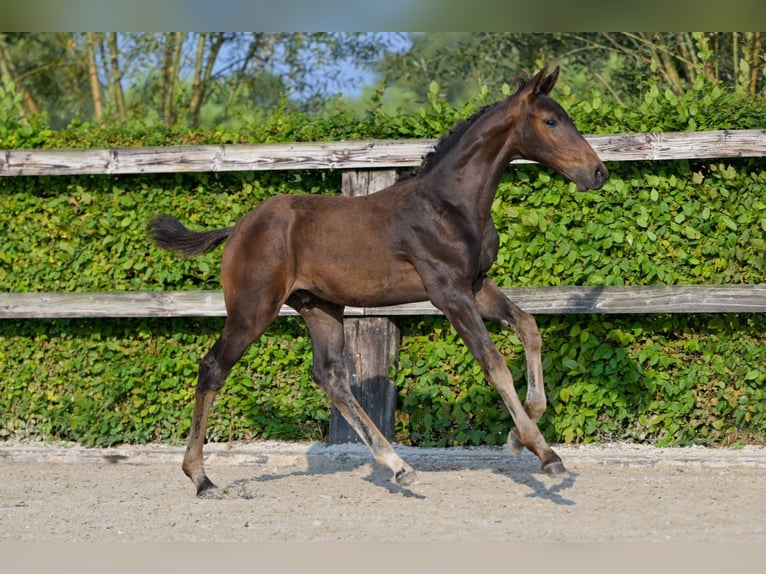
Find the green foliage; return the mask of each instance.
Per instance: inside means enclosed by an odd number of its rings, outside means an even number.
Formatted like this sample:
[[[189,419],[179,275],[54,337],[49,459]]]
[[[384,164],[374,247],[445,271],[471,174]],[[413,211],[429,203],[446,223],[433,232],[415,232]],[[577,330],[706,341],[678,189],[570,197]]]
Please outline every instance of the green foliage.
[[[88,445],[159,442],[177,444],[184,440],[189,427],[198,362],[221,331],[222,319],[144,319],[140,320],[64,320],[5,322],[0,333],[0,376],[4,386],[0,398],[0,439],[55,439],[76,441]],[[330,403],[312,382],[310,372],[311,345],[303,325],[293,318],[279,319],[274,328],[249,349],[215,404],[208,435],[211,440],[258,437],[276,439],[321,438]]]
[[[440,318],[400,321],[403,343],[397,366],[396,382],[401,392],[397,415],[397,428],[399,440],[404,443],[423,446],[445,446],[491,444],[504,444],[511,424],[510,416],[496,391],[485,383],[480,367],[449,323]],[[510,364],[515,377],[519,376],[518,360]],[[520,344],[512,334],[511,339]],[[512,354],[505,356],[513,359]]]
[[[766,180],[759,159],[610,164],[611,178],[601,192],[578,193],[565,179],[537,166],[511,166],[492,209],[502,245],[492,275],[500,285],[763,284],[766,246]],[[766,438],[766,318],[760,314],[725,316],[539,316],[545,348],[543,354],[549,408],[540,423],[550,441],[636,440],[662,444],[729,444]],[[145,234],[146,221],[156,213],[172,213],[196,229],[231,225],[253,206],[275,193],[338,193],[341,174],[325,171],[256,173],[2,178],[0,189],[0,290],[13,292],[54,291],[217,289],[220,251],[187,260],[153,247]],[[220,333],[220,319],[151,319],[143,320],[0,321],[0,438],[68,439],[88,444],[180,442],[187,435],[197,363]],[[494,98],[487,90],[458,110],[447,104],[441,88],[434,82],[428,88],[428,105],[412,113],[391,114],[376,97],[362,118],[339,106],[315,116],[285,110],[241,128],[194,132],[132,123],[115,130],[83,124],[52,133],[41,119],[15,116],[15,94],[0,93],[0,134],[5,147],[59,147],[335,140],[345,138],[435,138]],[[439,317],[401,320],[403,343],[395,378],[399,391],[397,441],[418,445],[502,444],[512,423],[506,408],[452,328]],[[310,379],[310,339],[298,319],[280,318],[235,368],[215,405],[209,435],[212,440],[251,438],[323,438],[327,433],[329,404]],[[576,98],[563,84],[561,100],[583,132],[765,127],[766,110],[746,95],[729,95],[706,86],[693,111],[691,100],[648,89],[638,110],[607,106],[595,91]],[[506,357],[521,394],[525,393],[526,365],[517,337],[493,326],[492,335]]]
[[[580,285],[700,284],[761,283],[766,271],[766,204],[764,197],[766,178],[759,168],[760,160],[739,160],[727,162],[702,162],[624,163],[611,166],[610,178],[601,192],[573,193],[573,186],[536,168],[517,168],[515,177],[502,184],[494,204],[494,215],[501,241],[501,249],[493,274],[501,285]]]
[[[553,405],[552,434],[567,441],[634,440],[664,446],[698,444],[728,444],[764,437],[766,366],[764,362],[763,317],[699,316],[684,318],[657,315],[611,319],[595,319],[585,326],[570,318],[550,320],[547,344],[549,348],[559,340],[561,344],[551,355],[561,358],[548,371],[549,397]]]
[[[538,319],[544,343],[543,363],[549,407],[539,424],[547,439],[556,442],[637,441],[661,445],[730,444],[763,440],[766,435],[766,344],[764,316],[682,316],[650,315],[613,317],[595,316],[542,316]],[[485,384],[481,372],[451,327],[442,317],[402,323],[403,345],[395,380],[402,390],[397,421],[400,441],[423,446],[447,446],[473,444],[503,445],[511,420],[497,392]],[[506,357],[521,397],[526,391],[525,363],[520,342],[514,335],[492,327],[493,338]]]
[[[577,118],[578,127],[585,133],[613,133],[710,130],[717,129],[749,129],[766,127],[766,118],[761,99],[755,95],[733,92],[700,74],[694,80],[692,87],[679,96],[668,88],[661,89],[656,82],[646,81],[641,92],[643,96],[635,107],[626,107],[608,103],[612,99],[597,87],[591,87],[588,94],[583,97],[583,92],[573,93],[566,84],[561,87],[563,95],[560,101],[573,117]]]
[[[0,83],[0,149],[33,147],[43,144],[52,133],[46,124],[42,116],[23,116],[19,110],[22,99],[22,94],[17,92],[15,83],[11,82],[7,77],[2,77]]]
[[[226,174],[171,175],[147,178],[131,176],[121,177],[100,176],[65,179],[57,178],[6,178],[0,196],[0,225],[11,231],[0,238],[0,289],[7,291],[153,290],[194,288],[217,289],[220,251],[185,260],[153,246],[146,232],[146,222],[157,213],[173,213],[194,228],[222,227],[232,225],[252,207],[273,193],[313,193],[340,188],[339,174],[291,172],[287,175]]]

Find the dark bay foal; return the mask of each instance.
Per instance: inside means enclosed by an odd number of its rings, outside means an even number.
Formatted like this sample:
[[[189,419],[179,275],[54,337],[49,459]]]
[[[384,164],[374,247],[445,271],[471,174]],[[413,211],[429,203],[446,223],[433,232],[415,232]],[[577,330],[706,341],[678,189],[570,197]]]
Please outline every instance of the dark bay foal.
[[[382,306],[429,300],[442,311],[481,365],[486,379],[496,387],[516,423],[508,438],[509,447],[517,455],[524,446],[540,459],[543,471],[555,475],[567,472],[559,456],[549,447],[536,424],[546,407],[541,358],[541,339],[534,319],[505,297],[486,274],[496,259],[499,241],[490,213],[497,187],[511,159],[529,159],[548,166],[574,182],[579,190],[600,189],[608,171],[559,104],[549,97],[560,70],[547,75],[543,69],[513,95],[490,106],[458,125],[427,157],[419,172],[377,193],[364,197],[280,195],[270,198],[245,215],[234,227],[203,232],[190,231],[170,215],[157,216],[149,226],[156,244],[192,256],[226,242],[220,272],[228,317],[221,335],[200,363],[190,435],[182,467],[202,496],[215,487],[203,469],[203,446],[210,408],[227,375],[249,345],[275,320],[283,303],[292,307],[305,319],[313,344],[313,378],[370,449],[377,462],[390,468],[398,485],[412,485],[416,476],[414,469],[401,459],[353,397],[343,366],[343,306]],[[528,372],[528,390],[523,406],[515,390],[511,373],[483,323],[488,319],[515,330],[523,344]]]

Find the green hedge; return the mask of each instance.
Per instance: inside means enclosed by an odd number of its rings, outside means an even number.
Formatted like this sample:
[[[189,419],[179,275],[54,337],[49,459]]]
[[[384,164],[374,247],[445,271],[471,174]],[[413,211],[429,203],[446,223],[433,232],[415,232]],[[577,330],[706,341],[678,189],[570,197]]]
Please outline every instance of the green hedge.
[[[750,316],[538,316],[544,342],[543,361],[549,407],[539,426],[549,440],[559,442],[632,441],[664,445],[760,443],[766,435],[766,335],[766,318],[762,314]],[[483,382],[481,372],[449,325],[436,318],[407,323],[403,328],[405,343],[396,380],[402,392],[398,421],[399,441],[444,446],[470,444],[504,444],[511,421],[497,393]],[[524,393],[525,366],[517,337],[493,328],[494,340],[507,357],[520,391]]]
[[[762,158],[725,161],[630,162],[610,165],[611,179],[600,192],[579,193],[562,178],[536,166],[513,166],[502,183],[493,209],[502,245],[493,277],[502,285],[764,284],[766,224],[766,183]],[[548,439],[555,442],[630,440],[664,444],[729,444],[766,438],[766,315],[539,316],[549,408],[540,425]],[[153,213],[171,213],[199,229],[231,224],[261,200],[276,193],[338,193],[339,172],[299,172],[2,178],[0,187],[0,290],[13,292],[50,291],[217,289],[220,251],[186,261],[150,245],[144,227]],[[221,331],[222,319],[0,320],[0,439],[66,439],[88,444],[181,442],[187,433],[197,363]],[[404,338],[395,379],[400,392],[396,440],[417,445],[502,444],[511,423],[505,408],[449,325],[436,316],[398,320]],[[458,111],[443,103],[434,84],[430,102],[419,113],[388,116],[372,100],[370,113],[360,119],[340,108],[315,117],[281,113],[241,130],[200,133],[138,125],[110,129],[77,124],[58,132],[13,122],[13,107],[5,109],[0,147],[53,147],[257,141],[309,141],[367,137],[436,137],[482,104],[481,98]],[[327,436],[329,404],[310,378],[310,341],[300,320],[281,317],[236,367],[215,406],[209,435],[212,440],[251,438],[318,439]],[[766,127],[766,112],[760,101],[706,86],[685,101],[647,86],[643,105],[633,111],[606,104],[598,92],[573,96],[562,85],[558,95],[584,133]],[[516,336],[492,326],[493,337],[506,355],[522,394],[525,383],[524,359]]]

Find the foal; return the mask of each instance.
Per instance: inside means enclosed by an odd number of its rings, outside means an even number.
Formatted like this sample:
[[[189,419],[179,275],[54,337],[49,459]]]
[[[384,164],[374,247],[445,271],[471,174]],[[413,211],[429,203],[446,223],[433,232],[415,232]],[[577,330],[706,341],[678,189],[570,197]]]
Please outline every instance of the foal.
[[[372,195],[362,197],[286,195],[272,196],[244,216],[234,227],[204,232],[190,231],[172,217],[162,214],[149,223],[155,243],[189,256],[205,252],[226,241],[220,274],[228,317],[221,335],[200,363],[191,428],[182,468],[202,496],[215,488],[203,467],[203,445],[211,405],[230,371],[246,349],[275,319],[284,303],[294,308],[306,321],[313,347],[313,376],[330,400],[370,449],[375,460],[391,470],[398,485],[410,485],[416,480],[415,470],[397,454],[352,395],[343,364],[343,306],[383,306],[430,300],[449,320],[481,366],[486,379],[496,387],[516,424],[507,437],[510,449],[517,455],[525,446],[539,458],[544,471],[555,476],[567,472],[559,456],[548,446],[536,423],[546,408],[541,359],[541,339],[534,319],[505,297],[486,274],[497,257],[499,239],[491,217],[491,207],[500,180],[511,160],[526,159],[542,163],[573,181],[579,190],[600,189],[609,172],[561,107],[548,96],[558,77],[558,67],[548,76],[545,68],[511,96],[480,111],[439,142],[418,173]],[[528,392],[523,406],[516,392],[510,371],[484,325],[485,318],[515,330],[523,344],[528,368]]]

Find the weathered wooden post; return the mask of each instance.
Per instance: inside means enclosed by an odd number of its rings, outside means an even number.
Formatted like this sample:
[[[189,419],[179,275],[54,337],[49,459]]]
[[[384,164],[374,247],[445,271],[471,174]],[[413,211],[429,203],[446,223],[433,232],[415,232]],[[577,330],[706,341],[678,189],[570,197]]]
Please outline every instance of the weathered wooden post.
[[[347,317],[344,322],[346,342],[344,360],[350,379],[353,393],[372,420],[388,440],[394,440],[395,418],[397,394],[395,384],[388,377],[388,371],[398,352],[400,333],[395,323],[385,317]],[[345,171],[342,175],[342,191],[344,195],[355,196],[366,195],[382,189],[394,183],[396,178],[396,172],[392,170]],[[361,441],[357,434],[334,407],[332,407],[328,442],[335,444]],[[369,233],[375,233],[375,229],[370,229]]]

